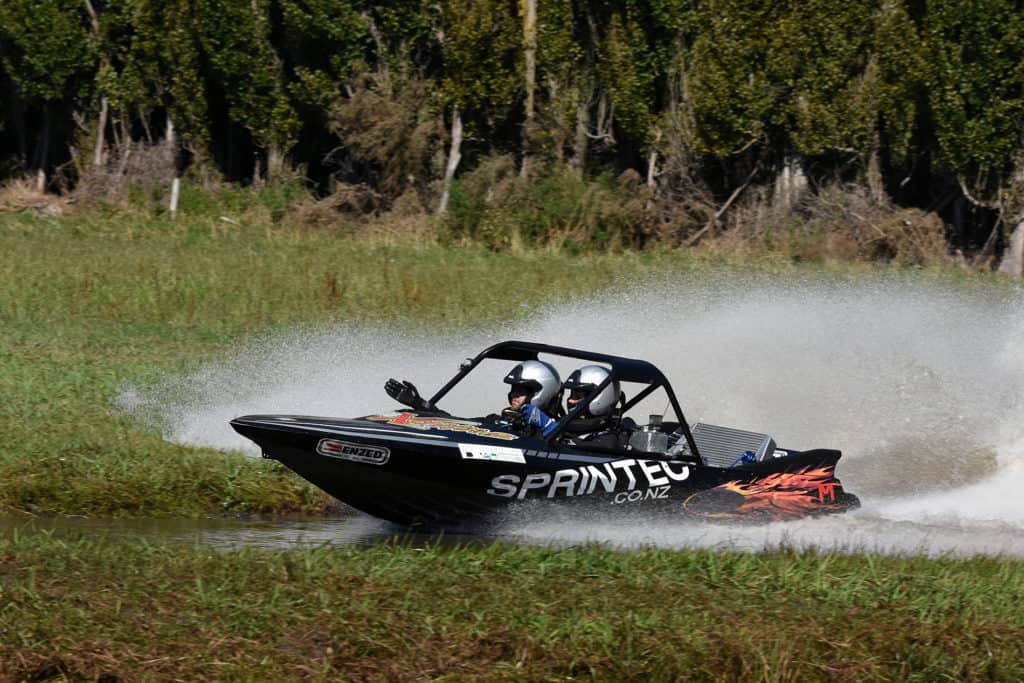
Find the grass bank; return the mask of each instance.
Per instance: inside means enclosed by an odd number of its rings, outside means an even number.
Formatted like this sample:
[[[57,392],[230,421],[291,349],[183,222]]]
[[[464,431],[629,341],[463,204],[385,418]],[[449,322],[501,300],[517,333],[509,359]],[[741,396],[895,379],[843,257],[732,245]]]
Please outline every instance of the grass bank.
[[[289,200],[273,188],[261,193],[242,190],[225,193],[217,203],[201,193],[187,196],[178,220],[141,207],[101,208],[62,217],[0,212],[0,467],[0,510],[93,515],[197,515],[221,513],[318,512],[332,501],[273,463],[254,461],[239,455],[166,443],[155,430],[136,424],[112,406],[118,390],[127,383],[142,385],[221,357],[255,335],[290,327],[348,321],[457,328],[513,320],[554,301],[562,301],[649,274],[694,271],[730,262],[719,256],[660,249],[638,252],[574,254],[552,249],[494,251],[480,246],[462,246],[377,232],[361,238],[326,228],[301,228],[278,218]],[[802,272],[778,254],[746,261],[743,266],[790,276]]]
[[[654,254],[566,256],[553,253],[503,254],[478,248],[347,240],[325,231],[302,231],[258,221],[225,223],[215,212],[173,222],[156,216],[95,213],[58,219],[0,213],[0,393],[0,509],[94,515],[196,515],[221,512],[315,512],[330,504],[328,499],[276,465],[222,452],[182,447],[164,442],[155,431],[136,424],[112,407],[118,389],[127,382],[143,384],[219,357],[250,336],[287,327],[345,321],[386,321],[400,325],[466,326],[520,317],[549,299],[593,290],[616,276],[664,269],[672,259]]]
[[[784,552],[750,555],[706,551],[621,553],[597,548],[557,550],[494,547],[449,549],[396,546],[273,552],[251,550],[222,554],[205,549],[56,539],[37,535],[0,541],[0,677],[6,680],[83,679],[116,680],[554,680],[935,681],[1020,680],[1024,675],[1024,577],[1017,562],[993,559],[966,561],[851,557]]]
[[[58,538],[41,533],[0,538],[0,680],[404,680],[416,678],[534,680],[585,678],[600,680],[1019,680],[1024,678],[1024,617],[1019,609],[1024,583],[1017,561],[987,559],[963,561],[782,553],[762,554],[576,549],[388,547],[219,553],[206,548]],[[171,444],[112,408],[119,386],[146,383],[224,356],[252,336],[287,327],[345,321],[462,326],[513,319],[550,300],[572,297],[629,276],[705,268],[709,261],[675,252],[568,255],[549,251],[503,252],[394,239],[346,240],[327,230],[300,230],[218,206],[171,222],[157,215],[97,212],[60,218],[0,213],[0,507],[8,511],[100,515],[191,515],[324,510],[330,500],[278,466],[234,454]],[[797,275],[795,266],[760,258],[744,266]]]

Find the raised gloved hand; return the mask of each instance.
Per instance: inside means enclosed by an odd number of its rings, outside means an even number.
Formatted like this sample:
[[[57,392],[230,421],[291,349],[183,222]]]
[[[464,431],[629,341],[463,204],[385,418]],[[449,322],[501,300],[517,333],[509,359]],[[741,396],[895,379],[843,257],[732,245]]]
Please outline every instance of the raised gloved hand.
[[[527,425],[538,427],[541,431],[541,434],[546,437],[557,428],[557,421],[550,417],[539,408],[527,402],[520,410]]]
[[[426,407],[426,403],[420,396],[415,386],[410,381],[401,381],[391,378],[385,383],[385,390],[388,395],[401,404],[408,406],[416,410],[424,410]]]

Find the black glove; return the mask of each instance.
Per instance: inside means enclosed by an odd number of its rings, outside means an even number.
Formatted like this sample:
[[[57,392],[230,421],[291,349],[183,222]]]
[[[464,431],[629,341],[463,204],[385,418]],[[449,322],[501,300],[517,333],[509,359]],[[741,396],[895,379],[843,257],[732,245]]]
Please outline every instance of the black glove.
[[[423,402],[416,388],[411,382],[405,381],[401,381],[391,378],[385,383],[385,390],[388,395],[398,402],[402,404],[416,409],[418,404]]]
[[[504,408],[501,414],[501,420],[509,424],[512,429],[518,431],[523,431],[527,425],[523,415],[520,411],[510,408]]]
[[[388,395],[398,402],[409,407],[418,412],[433,412],[447,414],[439,411],[429,402],[423,399],[419,394],[417,389],[411,382],[405,381],[401,381],[391,378],[385,383],[385,390]]]

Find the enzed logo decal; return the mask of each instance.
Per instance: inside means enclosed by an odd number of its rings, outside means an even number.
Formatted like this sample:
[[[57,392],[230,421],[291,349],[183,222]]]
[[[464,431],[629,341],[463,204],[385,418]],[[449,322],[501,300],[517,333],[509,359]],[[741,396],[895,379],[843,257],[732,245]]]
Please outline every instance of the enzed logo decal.
[[[329,439],[321,439],[317,446],[317,453],[329,457],[367,464],[378,465],[383,465],[388,462],[390,455],[389,448],[360,444]]]
[[[397,415],[379,415],[366,417],[367,420],[402,426],[425,431],[433,430],[458,432],[505,440],[514,440],[519,437],[511,433],[488,430],[476,422],[450,418],[418,416],[412,413],[402,413]]]
[[[534,491],[534,498],[542,495],[547,498],[580,496],[594,494],[599,488],[608,493],[622,493],[613,497],[612,504],[627,503],[649,498],[665,499],[673,482],[682,482],[689,478],[690,472],[689,466],[670,462],[626,459],[597,465],[588,465],[577,468],[559,470],[552,473],[505,474],[494,477],[486,493],[492,495],[523,500]]]

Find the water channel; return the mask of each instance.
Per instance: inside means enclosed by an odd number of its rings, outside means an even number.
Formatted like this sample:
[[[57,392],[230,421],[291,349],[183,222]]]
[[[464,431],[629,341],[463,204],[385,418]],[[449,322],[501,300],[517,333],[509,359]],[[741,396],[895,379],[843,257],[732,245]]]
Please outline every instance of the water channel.
[[[590,298],[543,308],[523,322],[459,332],[401,326],[341,325],[256,340],[229,358],[149,387],[124,387],[118,406],[174,442],[258,454],[227,426],[230,417],[256,412],[355,416],[393,408],[381,387],[388,376],[410,379],[422,389],[434,389],[455,372],[461,359],[498,340],[513,338],[586,348],[651,360],[670,378],[689,419],[769,433],[785,448],[833,447],[845,452],[836,471],[848,489],[861,497],[863,508],[847,515],[744,528],[654,520],[642,524],[613,518],[582,519],[570,507],[542,515],[514,516],[486,535],[461,538],[459,542],[504,542],[538,544],[733,548],[754,551],[779,545],[893,553],[1024,555],[1024,299],[1021,288],[903,273],[848,277],[751,275],[726,270],[627,282]],[[362,515],[326,520],[32,520],[32,528],[232,547],[378,543],[402,531]],[[446,407],[457,414],[481,414],[501,404],[505,390],[499,374],[486,376]],[[7,518],[0,525],[8,530],[26,522]]]

